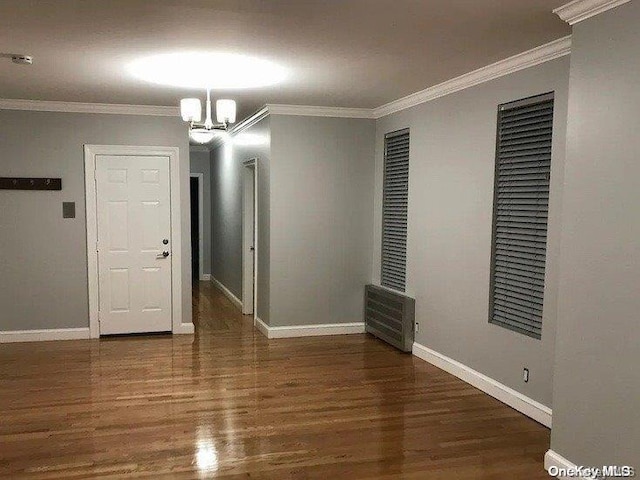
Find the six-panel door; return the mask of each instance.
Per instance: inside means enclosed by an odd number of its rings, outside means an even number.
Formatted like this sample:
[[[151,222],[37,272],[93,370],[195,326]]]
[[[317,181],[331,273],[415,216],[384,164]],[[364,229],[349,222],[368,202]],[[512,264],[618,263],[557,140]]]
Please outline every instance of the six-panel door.
[[[172,331],[171,303],[171,242],[169,158],[160,156],[131,156],[97,155],[96,160],[96,171],[100,334],[115,334]]]

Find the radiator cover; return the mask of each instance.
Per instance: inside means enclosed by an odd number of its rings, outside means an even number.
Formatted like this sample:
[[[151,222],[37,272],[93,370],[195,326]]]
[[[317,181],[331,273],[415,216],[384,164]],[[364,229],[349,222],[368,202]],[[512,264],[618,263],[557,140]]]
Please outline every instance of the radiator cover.
[[[364,314],[365,330],[369,333],[399,349],[404,352],[411,352],[414,339],[415,300],[411,298],[375,285],[365,285],[365,299]]]

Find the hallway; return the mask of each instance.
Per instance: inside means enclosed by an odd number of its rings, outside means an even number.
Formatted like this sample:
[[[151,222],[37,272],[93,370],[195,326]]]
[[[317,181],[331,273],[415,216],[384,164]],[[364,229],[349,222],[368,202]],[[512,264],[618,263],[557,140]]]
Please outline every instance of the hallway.
[[[273,340],[266,340],[210,282],[203,282],[193,292],[195,335],[157,336],[0,345],[0,412],[0,477],[15,479],[125,478],[326,479],[547,479],[541,460],[549,445],[549,430],[454,377],[410,355],[402,354],[369,336],[359,335]]]

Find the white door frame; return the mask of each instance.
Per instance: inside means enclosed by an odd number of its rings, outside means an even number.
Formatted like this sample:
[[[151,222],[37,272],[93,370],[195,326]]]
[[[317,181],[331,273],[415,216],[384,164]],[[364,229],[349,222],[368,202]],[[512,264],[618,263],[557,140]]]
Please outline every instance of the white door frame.
[[[204,273],[204,199],[204,173],[191,173],[189,177],[198,179],[199,212],[199,276],[199,280],[205,280]]]
[[[253,223],[246,215],[246,210],[243,206],[242,212],[243,223],[242,234],[242,306],[243,304],[242,314],[248,314],[253,313],[254,325],[257,317],[257,299],[258,257],[259,253],[258,244],[258,158],[253,158],[243,162],[243,172],[242,176],[243,192],[243,205],[249,189],[253,189]],[[248,268],[249,257],[247,254],[251,245],[250,234],[253,229],[253,279],[246,277],[245,273]],[[253,312],[247,310],[248,303],[246,300],[249,295],[253,295]],[[253,182],[249,185],[250,174],[253,170]]]
[[[89,325],[91,338],[99,338],[100,334],[99,323],[99,294],[97,240],[97,224],[96,159],[96,155],[143,156],[158,156],[169,157],[170,177],[171,237],[172,293],[172,333],[193,333],[193,324],[189,322],[182,323],[182,274],[181,261],[182,251],[180,185],[180,170],[179,149],[175,147],[109,145],[84,145],[84,152],[86,201],[87,248],[88,270],[89,316]]]

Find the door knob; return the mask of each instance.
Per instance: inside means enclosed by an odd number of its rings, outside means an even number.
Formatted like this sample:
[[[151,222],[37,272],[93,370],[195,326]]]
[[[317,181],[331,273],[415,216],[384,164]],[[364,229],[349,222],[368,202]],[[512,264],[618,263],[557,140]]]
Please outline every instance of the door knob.
[[[255,249],[252,245],[252,247],[250,247],[250,251],[255,251]]]
[[[167,251],[163,251],[162,253],[157,255],[157,258],[166,258],[171,254]]]

